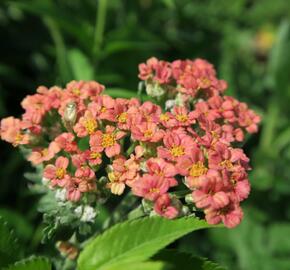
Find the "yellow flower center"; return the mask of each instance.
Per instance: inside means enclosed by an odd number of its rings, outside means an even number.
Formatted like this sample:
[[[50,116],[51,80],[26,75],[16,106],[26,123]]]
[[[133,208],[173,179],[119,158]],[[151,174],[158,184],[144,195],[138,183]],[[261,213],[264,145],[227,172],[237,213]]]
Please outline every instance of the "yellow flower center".
[[[211,135],[212,135],[214,139],[219,139],[219,137],[217,133],[218,132],[212,131],[211,130]]]
[[[93,159],[97,159],[101,157],[101,154],[98,152],[94,152],[90,153],[90,158]]]
[[[161,114],[160,116],[160,120],[163,121],[167,121],[171,118],[169,116],[165,114]]]
[[[196,162],[198,163],[193,164],[190,170],[190,173],[189,171],[190,176],[194,177],[198,177],[205,174],[206,173],[208,169],[205,167],[201,161]]]
[[[188,119],[187,115],[183,114],[178,114],[176,117],[176,119],[180,122],[186,122]]]
[[[15,143],[18,144],[21,142],[24,136],[20,133],[18,133],[15,138]]]
[[[72,90],[73,94],[74,94],[78,96],[82,93],[81,92],[80,89],[76,88],[75,88]]]
[[[100,111],[103,113],[107,111],[107,108],[103,106]]]
[[[144,137],[147,138],[153,137],[152,136],[153,134],[152,130],[146,130],[144,133]]]
[[[224,167],[230,170],[231,169],[233,168],[233,165],[231,161],[229,160],[225,160],[219,163],[221,164],[218,164],[222,167]]]
[[[150,188],[149,191],[151,193],[155,193],[159,192],[159,189],[157,188]]]
[[[175,157],[178,157],[184,155],[184,147],[182,146],[175,146],[171,148],[170,151],[171,155]]]
[[[211,81],[207,78],[205,77],[201,79],[201,82],[204,84],[209,84],[210,82]]]
[[[127,114],[128,113],[124,112],[120,114],[117,118],[120,123],[125,123],[127,120]]]
[[[86,130],[89,134],[92,134],[95,130],[97,127],[97,122],[93,119],[88,119],[84,122],[84,126]]]
[[[113,146],[115,143],[115,139],[114,135],[110,134],[103,134],[102,137],[102,145],[104,148]]]
[[[44,156],[44,157],[48,155],[49,153],[48,149],[46,148],[41,151],[42,156]]]
[[[63,168],[57,168],[56,171],[56,176],[58,179],[62,179],[64,177],[65,173],[65,169]]]

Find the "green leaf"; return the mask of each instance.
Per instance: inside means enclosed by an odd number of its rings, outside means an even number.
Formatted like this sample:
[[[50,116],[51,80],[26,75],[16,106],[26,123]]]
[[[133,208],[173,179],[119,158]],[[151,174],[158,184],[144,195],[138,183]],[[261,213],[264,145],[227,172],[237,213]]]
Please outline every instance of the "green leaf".
[[[32,224],[30,224],[26,217],[15,211],[3,208],[0,208],[0,216],[1,216],[14,228],[17,235],[20,240],[28,241],[31,240],[32,234],[33,236],[33,228]]]
[[[73,49],[68,52],[68,61],[70,65],[72,70],[73,78],[76,80],[93,80],[94,78],[94,70],[87,57],[87,56],[77,49]]]
[[[159,217],[146,218],[125,222],[116,225],[91,241],[84,249],[81,253],[78,261],[79,269],[82,270],[90,270],[92,269],[107,270],[116,265],[123,263],[138,262],[143,261],[149,258],[161,249],[177,239],[191,232],[199,229],[212,227],[202,220],[195,218],[182,218],[174,220],[169,220]]]
[[[15,236],[13,231],[9,228],[7,224],[3,219],[4,218],[0,217],[0,268],[6,266],[11,263],[12,263],[20,257],[20,248],[18,242],[18,241]]]
[[[224,268],[213,262],[212,262],[205,258],[200,257],[196,257],[189,253],[184,252],[180,252],[177,250],[163,250],[157,254],[152,258],[155,260],[161,260],[168,263],[169,265],[173,266],[173,269],[184,269],[205,270],[225,270],[225,268]]]
[[[17,262],[13,265],[11,265],[7,268],[3,269],[4,270],[51,270],[51,263],[49,263],[47,259],[42,257],[32,257],[28,259],[27,259]]]
[[[138,262],[119,264],[120,265],[115,264],[115,265],[106,269],[111,270],[126,270],[130,269],[139,270],[164,270],[171,269],[171,267],[168,267],[165,263],[160,261],[156,261],[152,262],[153,261],[149,261],[145,262]]]
[[[110,95],[111,97],[118,98],[129,98],[127,99],[134,98],[139,98],[142,100],[147,100],[151,99],[147,96],[145,95],[138,95],[138,92],[136,91],[119,88],[107,88],[106,90],[105,88],[104,94]]]

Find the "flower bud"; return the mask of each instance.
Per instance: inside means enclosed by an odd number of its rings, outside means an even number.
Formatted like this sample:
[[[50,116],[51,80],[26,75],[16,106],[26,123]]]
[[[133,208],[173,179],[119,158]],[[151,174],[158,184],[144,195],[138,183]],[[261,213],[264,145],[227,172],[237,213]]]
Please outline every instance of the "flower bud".
[[[74,102],[70,102],[66,105],[64,113],[62,120],[64,125],[68,131],[72,131],[73,127],[74,123],[75,124],[77,116],[77,112],[76,105]]]

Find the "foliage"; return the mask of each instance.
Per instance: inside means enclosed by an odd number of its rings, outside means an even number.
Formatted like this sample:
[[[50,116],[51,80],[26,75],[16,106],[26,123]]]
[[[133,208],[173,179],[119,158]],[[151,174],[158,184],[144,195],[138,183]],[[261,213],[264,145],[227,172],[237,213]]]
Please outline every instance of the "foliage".
[[[134,263],[148,259],[158,251],[180,237],[192,231],[210,227],[206,222],[193,218],[182,218],[172,221],[157,217],[151,217],[126,222],[115,226],[90,242],[85,248],[80,255],[78,262],[80,270],[88,270],[93,268],[104,269],[114,269],[120,264]],[[131,237],[133,231],[135,237]]]

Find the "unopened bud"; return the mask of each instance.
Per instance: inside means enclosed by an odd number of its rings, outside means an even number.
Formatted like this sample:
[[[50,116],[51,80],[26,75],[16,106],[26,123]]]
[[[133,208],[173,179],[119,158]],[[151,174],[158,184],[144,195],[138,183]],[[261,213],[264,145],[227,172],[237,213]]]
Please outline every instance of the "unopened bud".
[[[60,252],[63,256],[67,257],[72,260],[75,260],[78,255],[79,251],[78,251],[77,247],[70,243],[68,242],[60,241],[57,243],[57,247]]]
[[[72,129],[76,121],[77,116],[77,112],[76,105],[74,102],[69,102],[66,106],[64,113],[63,120],[64,125],[68,131],[72,131]]]

